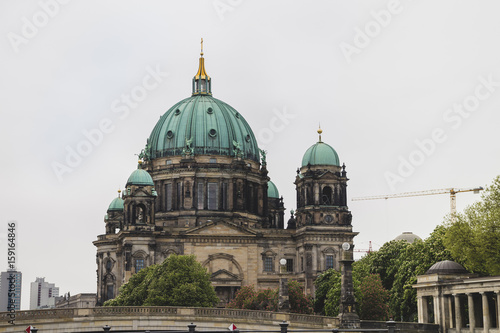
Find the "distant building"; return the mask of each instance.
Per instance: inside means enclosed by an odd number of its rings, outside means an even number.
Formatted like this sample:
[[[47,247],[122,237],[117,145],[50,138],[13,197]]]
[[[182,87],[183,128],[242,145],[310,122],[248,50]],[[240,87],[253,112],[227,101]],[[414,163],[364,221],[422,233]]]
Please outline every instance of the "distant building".
[[[44,308],[54,308],[59,296],[59,288],[52,283],[45,282],[45,278],[36,278],[36,281],[31,283],[30,300],[30,310]]]
[[[21,299],[22,273],[19,271],[9,271],[5,272],[1,272],[0,277],[0,312],[9,311],[9,281],[11,278],[14,289],[14,297],[10,299],[14,301],[13,308],[14,310],[19,311],[20,309]]]
[[[76,295],[70,296],[69,293],[64,295],[64,297],[59,297],[59,301],[55,305],[56,308],[90,308],[95,306],[96,302],[96,293],[81,293]]]
[[[423,240],[418,236],[416,235],[411,232],[403,232],[403,233],[397,236],[394,240],[398,241],[401,240],[405,240],[409,243],[413,243],[416,240]]]

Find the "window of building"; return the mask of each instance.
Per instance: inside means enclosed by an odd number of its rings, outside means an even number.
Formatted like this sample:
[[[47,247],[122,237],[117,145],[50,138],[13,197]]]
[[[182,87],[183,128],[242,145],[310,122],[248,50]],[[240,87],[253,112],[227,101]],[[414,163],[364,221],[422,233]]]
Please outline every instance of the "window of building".
[[[228,185],[227,183],[223,183],[222,186],[222,208],[223,210],[227,210],[228,209],[228,205],[227,201],[228,201],[227,195],[228,189]]]
[[[300,259],[301,259],[301,271],[304,271],[304,258],[302,255]]]
[[[140,270],[144,268],[144,259],[140,258],[139,259],[135,259],[135,271],[136,273],[140,271]]]
[[[166,184],[165,187],[165,198],[166,202],[165,203],[166,211],[168,211],[172,210],[172,184]]]
[[[273,261],[272,257],[264,257],[264,271],[267,272],[272,272],[273,270],[273,266],[272,268]]]
[[[179,183],[177,183],[177,207],[179,210],[182,206],[182,185],[179,181]]]
[[[325,268],[328,269],[334,268],[334,260],[333,255],[326,255],[326,264]]]
[[[114,286],[112,285],[107,285],[106,298],[106,300],[113,299],[114,297]]]
[[[208,199],[208,209],[211,210],[217,210],[218,208],[217,194],[218,188],[217,183],[208,183],[207,191]]]
[[[111,260],[107,260],[106,265],[106,269],[107,271],[111,271],[112,266],[113,264]]]
[[[210,158],[209,163],[213,164],[217,163],[217,159],[215,158]]]
[[[286,271],[289,272],[294,272],[294,260],[292,259],[286,259]]]
[[[204,207],[204,202],[203,187],[203,183],[198,183],[197,196],[197,208],[199,209],[203,209]]]
[[[166,163],[166,165],[171,165],[172,164],[172,160],[167,160]]]

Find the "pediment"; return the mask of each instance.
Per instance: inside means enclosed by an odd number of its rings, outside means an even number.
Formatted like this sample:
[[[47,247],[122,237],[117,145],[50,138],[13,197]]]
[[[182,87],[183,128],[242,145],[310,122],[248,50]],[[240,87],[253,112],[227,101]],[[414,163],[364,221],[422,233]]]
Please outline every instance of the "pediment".
[[[199,235],[222,236],[256,236],[257,232],[246,227],[241,226],[231,222],[223,221],[210,221],[197,227],[188,230],[183,234],[188,235]]]
[[[221,269],[217,271],[213,273],[212,272],[211,279],[214,280],[241,280],[241,278],[237,275],[228,271],[225,269]]]
[[[326,179],[336,180],[340,177],[333,172],[328,170],[327,170],[317,176],[317,178]]]

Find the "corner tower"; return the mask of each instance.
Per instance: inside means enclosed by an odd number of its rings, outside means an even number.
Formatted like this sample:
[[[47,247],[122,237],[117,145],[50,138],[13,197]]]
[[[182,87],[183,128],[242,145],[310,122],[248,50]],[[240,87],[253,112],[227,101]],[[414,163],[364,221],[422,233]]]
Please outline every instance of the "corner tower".
[[[348,179],[346,176],[345,165],[340,166],[340,161],[337,152],[329,145],[323,142],[321,138],[322,130],[318,129],[319,140],[306,151],[303,157],[300,169],[297,169],[297,175],[295,180],[297,199],[297,204],[296,219],[298,228],[308,225],[341,225],[350,226],[352,218],[347,206],[347,183]]]
[[[301,263],[301,268],[304,273],[305,289],[308,294],[314,294],[314,280],[320,272],[332,268],[340,271],[340,259],[341,247],[344,242],[352,245],[354,236],[358,233],[353,232],[351,223],[352,217],[346,203],[346,189],[348,180],[346,176],[345,165],[340,166],[340,162],[337,152],[329,145],[323,142],[321,138],[322,130],[318,129],[319,140],[307,150],[303,156],[301,167],[297,169],[297,175],[295,180],[297,200],[297,207],[295,219],[297,247]]]

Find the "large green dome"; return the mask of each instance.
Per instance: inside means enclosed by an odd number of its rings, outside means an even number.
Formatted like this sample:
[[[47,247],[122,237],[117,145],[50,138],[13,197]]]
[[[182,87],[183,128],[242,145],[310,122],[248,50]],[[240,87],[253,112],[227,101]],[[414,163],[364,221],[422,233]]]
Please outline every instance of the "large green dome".
[[[234,148],[239,146],[241,157],[259,162],[259,151],[255,137],[250,127],[243,117],[231,106],[209,95],[197,94],[183,100],[174,105],[160,118],[149,137],[150,153],[150,159],[169,156],[181,156],[186,146],[186,140],[192,140],[191,145],[194,155],[212,155],[235,156],[238,149]]]
[[[308,149],[305,153],[302,160],[302,166],[313,165],[311,166],[318,165],[331,165],[340,166],[340,161],[338,155],[334,149],[329,145],[323,142],[319,141]]]

